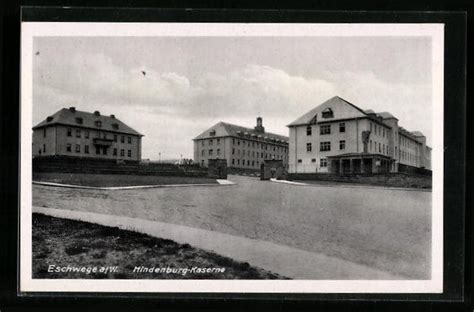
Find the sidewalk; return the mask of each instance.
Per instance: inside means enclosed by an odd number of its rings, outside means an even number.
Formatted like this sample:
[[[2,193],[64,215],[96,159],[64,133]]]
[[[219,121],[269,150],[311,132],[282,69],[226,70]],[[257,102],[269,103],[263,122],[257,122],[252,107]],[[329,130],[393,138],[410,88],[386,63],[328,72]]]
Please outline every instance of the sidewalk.
[[[340,259],[326,256],[322,254],[310,252],[268,242],[185,226],[141,219],[87,212],[37,207],[33,207],[33,212],[61,218],[91,222],[106,226],[117,227],[122,229],[131,230],[156,237],[170,239],[179,243],[187,243],[195,247],[212,251],[238,261],[247,262],[252,266],[256,266],[293,279],[344,280],[353,279],[374,280],[383,280],[406,279],[400,276],[395,276],[389,273]]]
[[[413,191],[428,192],[432,192],[432,189],[414,188],[393,187],[385,186],[381,186],[369,184],[362,184],[339,182],[316,181],[306,182],[300,182],[285,180],[278,180],[274,178],[270,179],[271,182],[273,182],[301,186],[324,187],[336,187],[353,188],[376,189],[396,190],[405,191]]]

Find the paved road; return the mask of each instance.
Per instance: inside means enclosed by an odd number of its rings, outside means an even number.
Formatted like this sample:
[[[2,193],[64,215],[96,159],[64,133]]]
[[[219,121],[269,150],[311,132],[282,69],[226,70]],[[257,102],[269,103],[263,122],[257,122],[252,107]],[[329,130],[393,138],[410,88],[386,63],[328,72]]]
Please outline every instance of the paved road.
[[[421,279],[430,277],[431,229],[431,193],[424,192],[377,189],[358,189],[338,187],[299,186],[263,181],[247,177],[231,176],[228,178],[238,184],[233,186],[113,191],[78,190],[34,185],[33,190],[33,205],[46,207],[105,213],[177,224],[267,241],[343,259],[409,278]]]

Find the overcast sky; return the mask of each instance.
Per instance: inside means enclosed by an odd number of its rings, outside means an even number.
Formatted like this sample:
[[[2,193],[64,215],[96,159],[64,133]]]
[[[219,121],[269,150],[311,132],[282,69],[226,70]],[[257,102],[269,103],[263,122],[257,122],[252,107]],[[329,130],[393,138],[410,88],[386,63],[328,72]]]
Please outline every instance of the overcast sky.
[[[217,122],[224,121],[250,127],[254,127],[256,115],[261,115],[267,131],[288,136],[287,124],[331,97],[337,95],[364,109],[372,109],[377,112],[388,111],[397,117],[400,125],[411,131],[419,130],[427,136],[428,144],[432,142],[431,38],[366,37],[346,38],[310,37],[306,38],[274,37],[142,37],[138,38],[110,37],[38,37],[34,39],[33,86],[33,124],[38,123],[63,107],[75,106],[79,110],[92,112],[97,110],[106,115],[114,114],[121,120],[143,134],[143,158],[157,159],[160,151],[163,158],[193,157],[192,139]]]

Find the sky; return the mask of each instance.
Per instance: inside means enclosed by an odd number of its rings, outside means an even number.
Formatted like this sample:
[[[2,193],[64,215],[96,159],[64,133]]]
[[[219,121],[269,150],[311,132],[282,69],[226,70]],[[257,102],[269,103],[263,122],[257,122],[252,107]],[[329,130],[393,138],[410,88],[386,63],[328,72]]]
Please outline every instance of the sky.
[[[427,137],[428,146],[432,141],[432,102],[431,39],[426,37],[35,37],[33,48],[33,125],[38,123],[62,108],[74,106],[79,110],[92,112],[98,110],[104,115],[115,114],[117,118],[144,135],[142,143],[142,158],[158,159],[160,152],[162,159],[193,158],[193,138],[218,122],[223,121],[254,128],[257,115],[262,117],[266,131],[288,136],[287,124],[333,96],[339,96],[363,109],[371,109],[377,112],[388,111],[399,119],[399,125],[410,131],[422,131]]]

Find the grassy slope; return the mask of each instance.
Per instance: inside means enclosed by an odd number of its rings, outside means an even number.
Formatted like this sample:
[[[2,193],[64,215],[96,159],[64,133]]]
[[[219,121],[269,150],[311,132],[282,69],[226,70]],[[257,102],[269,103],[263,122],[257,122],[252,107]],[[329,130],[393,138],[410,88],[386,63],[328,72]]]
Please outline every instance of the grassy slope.
[[[259,268],[252,267],[247,263],[237,262],[229,258],[210,252],[194,248],[187,244],[179,244],[170,240],[156,238],[130,231],[83,222],[55,218],[33,213],[33,278],[85,278],[130,279],[281,279],[282,277]],[[189,268],[195,267],[206,268],[225,268],[225,273],[187,273],[186,275],[178,274],[152,273],[132,273],[135,266],[156,267]],[[101,273],[47,273],[48,266],[53,264],[63,266],[119,266],[118,272],[105,274]]]

